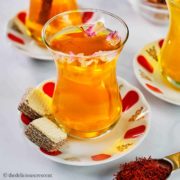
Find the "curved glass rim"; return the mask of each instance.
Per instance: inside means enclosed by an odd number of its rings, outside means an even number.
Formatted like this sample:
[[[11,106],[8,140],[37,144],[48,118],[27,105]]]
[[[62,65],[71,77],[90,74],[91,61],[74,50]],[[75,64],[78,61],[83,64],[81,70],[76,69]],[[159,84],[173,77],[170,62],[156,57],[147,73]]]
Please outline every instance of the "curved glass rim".
[[[169,1],[174,5],[179,8],[180,8],[180,4],[179,4],[173,0],[166,0]]]
[[[69,57],[84,58],[98,57],[101,56],[96,54],[88,55],[77,55],[79,54],[72,55],[59,51],[52,49],[49,44],[46,40],[46,30],[49,24],[54,21],[57,17],[63,16],[71,13],[78,12],[100,12],[108,15],[116,19],[121,23],[122,23],[126,30],[126,36],[120,47],[117,49],[103,52],[103,55],[110,55],[118,51],[123,47],[127,40],[129,36],[129,29],[127,25],[123,19],[114,14],[107,11],[102,10],[98,9],[88,8],[81,8],[81,9],[66,11],[62,13],[60,13],[56,15],[47,21],[43,27],[42,32],[42,39],[44,43],[47,47],[48,48],[53,52],[57,54],[61,54],[61,55]]]

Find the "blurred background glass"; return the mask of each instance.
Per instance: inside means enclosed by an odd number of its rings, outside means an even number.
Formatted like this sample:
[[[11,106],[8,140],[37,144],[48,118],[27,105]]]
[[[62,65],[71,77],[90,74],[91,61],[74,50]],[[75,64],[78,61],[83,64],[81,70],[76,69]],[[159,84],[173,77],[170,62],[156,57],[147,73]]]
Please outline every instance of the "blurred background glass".
[[[169,20],[169,15],[167,7],[165,0],[129,0],[129,3],[132,5],[133,9],[141,15],[147,20],[153,23],[161,25],[167,25]]]

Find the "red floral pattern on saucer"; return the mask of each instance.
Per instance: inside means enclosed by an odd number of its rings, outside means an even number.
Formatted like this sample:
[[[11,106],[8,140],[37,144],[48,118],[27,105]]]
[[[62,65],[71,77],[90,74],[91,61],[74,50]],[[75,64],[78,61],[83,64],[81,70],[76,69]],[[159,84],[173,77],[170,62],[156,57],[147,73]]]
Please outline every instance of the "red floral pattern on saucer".
[[[105,154],[97,154],[99,155],[95,155],[91,156],[91,157],[93,161],[99,161],[107,159],[111,157],[111,155]]]
[[[146,83],[146,86],[151,90],[157,93],[163,93],[160,89],[156,87]]]
[[[94,13],[92,12],[84,12],[82,17],[82,21],[83,23],[87,23],[93,16]]]
[[[171,87],[162,76],[161,71],[160,65],[158,57],[164,41],[164,38],[159,40],[148,44],[138,52],[134,59],[134,70],[136,77],[142,86],[152,94],[158,98],[162,99],[163,100],[176,105],[180,105],[180,91],[177,90]]]
[[[55,84],[54,82],[48,82],[44,84],[42,88],[45,94],[46,94],[51,97],[52,97],[54,92]]]
[[[24,114],[22,112],[21,114],[21,121],[22,121],[24,125],[28,125],[32,120]]]
[[[27,13],[25,11],[21,11],[23,12],[19,12],[17,15],[17,18],[24,24],[25,24]]]
[[[62,152],[58,150],[50,151],[48,151],[42,148],[40,148],[40,151],[45,154],[48,155],[53,156],[57,156],[61,154],[62,154]]]
[[[12,43],[12,45],[16,48],[21,52],[29,57],[41,60],[53,60],[53,58],[49,51],[48,52],[47,48],[39,46],[34,39],[30,37],[27,33],[27,29],[25,25],[25,21],[27,13],[24,11],[22,11],[18,13],[10,20],[9,21],[7,27],[6,35],[8,40]]]
[[[144,125],[140,125],[140,126],[130,129],[125,133],[124,138],[127,139],[132,138],[136,138],[141,135],[145,132],[146,126]]]
[[[16,43],[18,43],[24,45],[25,44],[24,40],[17,36],[11,33],[8,33],[7,36],[10,40]]]
[[[139,98],[139,96],[137,92],[132,90],[132,91],[127,92],[127,93],[122,100],[122,104],[123,110],[122,109],[123,112],[128,110],[129,109],[135,104],[138,102]]]
[[[41,149],[32,143],[27,139],[33,146],[37,150],[46,157],[54,161],[65,164],[79,166],[89,166],[107,163],[122,157],[126,155],[131,151],[138,147],[148,133],[150,126],[150,120],[149,118],[150,114],[150,110],[149,106],[142,93],[138,89],[134,87],[124,80],[118,77],[118,81],[123,103],[123,112],[120,120],[114,128],[108,133],[101,137],[95,139],[83,140],[73,139],[68,136],[67,143],[57,152],[47,152]],[[37,88],[40,88],[43,92],[47,94],[51,97],[53,96],[55,84],[51,79],[40,84]],[[24,129],[27,124],[28,125],[31,120],[26,119],[21,121],[25,124]]]

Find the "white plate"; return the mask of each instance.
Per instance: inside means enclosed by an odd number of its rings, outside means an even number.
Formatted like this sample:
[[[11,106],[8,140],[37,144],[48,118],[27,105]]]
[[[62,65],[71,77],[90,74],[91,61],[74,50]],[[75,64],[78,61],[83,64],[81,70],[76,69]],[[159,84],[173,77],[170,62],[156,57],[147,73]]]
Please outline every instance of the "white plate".
[[[26,30],[25,23],[26,13],[27,12],[24,11],[20,12],[8,22],[7,27],[6,35],[8,40],[12,43],[12,45],[26,55],[32,58],[34,58],[40,60],[53,60],[53,58],[52,56],[46,47],[42,47],[38,45],[34,39],[27,35]]]
[[[158,56],[163,43],[163,39],[160,40],[156,41],[155,41],[146,45],[145,46],[145,47],[141,49],[135,57],[134,60],[134,70],[136,77],[142,86],[152,94],[158,98],[170,103],[177,105],[180,105],[180,91],[177,90],[171,87],[166,81],[163,77],[161,73],[160,66],[158,60]]]
[[[102,164],[110,162],[120,158],[126,155],[132,151],[140,145],[148,133],[150,126],[150,108],[146,100],[143,95],[138,89],[134,87],[124,80],[118,77],[119,88],[120,86],[120,91],[123,101],[123,106],[124,110],[122,114],[121,118],[115,127],[108,133],[101,137],[95,139],[85,140],[81,140],[69,138],[66,144],[60,149],[61,152],[62,153],[56,156],[52,156],[42,153],[38,147],[32,143],[33,145],[33,149],[37,151],[41,154],[50,159],[59,163],[78,166],[90,166]],[[53,92],[53,86],[54,82],[52,80],[41,83],[39,87],[42,91],[46,93],[46,90],[50,91],[50,88]],[[26,138],[29,142],[31,141]],[[24,128],[26,126],[21,126]]]

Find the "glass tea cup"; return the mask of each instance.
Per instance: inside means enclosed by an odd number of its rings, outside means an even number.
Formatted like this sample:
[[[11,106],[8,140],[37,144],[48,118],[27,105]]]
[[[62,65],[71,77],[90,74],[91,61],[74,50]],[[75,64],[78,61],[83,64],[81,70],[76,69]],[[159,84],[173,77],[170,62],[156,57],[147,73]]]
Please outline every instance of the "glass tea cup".
[[[110,130],[118,121],[121,115],[122,109],[122,103],[116,76],[116,63],[122,49],[128,38],[129,31],[127,26],[123,20],[117,16],[105,11],[92,9],[85,9],[83,10],[69,11],[58,15],[49,20],[45,25],[42,32],[43,41],[53,55],[55,61],[57,72],[57,80],[55,90],[53,97],[52,109],[57,123],[67,131],[69,135],[78,138],[93,138],[101,135]],[[106,44],[108,39],[112,46]],[[96,32],[91,30],[94,28],[98,31]],[[119,38],[112,38],[114,36]]]
[[[180,0],[167,0],[168,7],[170,14],[170,20],[169,31],[165,40],[162,47],[160,54],[160,65],[162,69],[162,73],[165,78],[172,86],[178,89],[180,89],[180,52],[179,54],[180,46]]]
[[[60,13],[68,10],[72,10],[77,9],[77,5],[76,0],[30,0],[29,9],[28,15],[26,20],[26,24],[28,31],[29,35],[30,35],[39,42],[41,42],[41,31],[43,26],[47,21],[48,20],[54,16]]]

